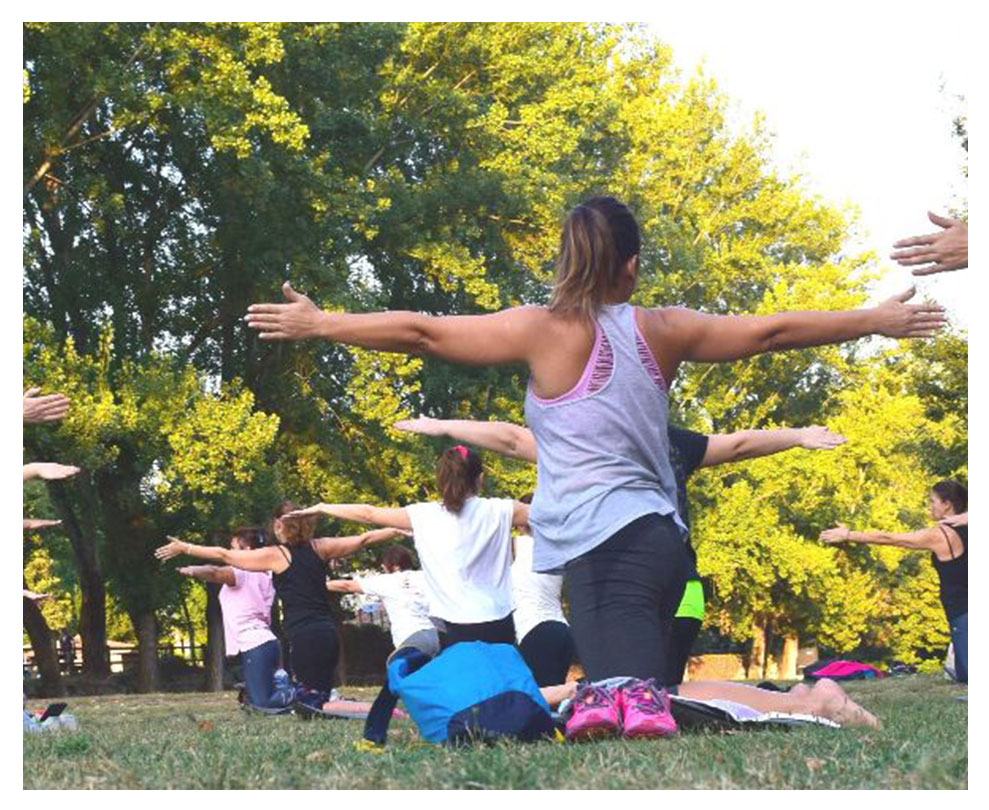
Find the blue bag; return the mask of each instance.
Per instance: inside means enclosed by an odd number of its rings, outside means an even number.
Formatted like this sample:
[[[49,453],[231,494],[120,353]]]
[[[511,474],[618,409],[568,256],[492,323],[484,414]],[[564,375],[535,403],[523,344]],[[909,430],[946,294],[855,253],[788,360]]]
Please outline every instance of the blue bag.
[[[435,658],[417,668],[409,658],[397,656],[388,663],[388,688],[399,696],[425,739],[434,743],[467,741],[473,739],[491,740],[504,736],[527,741],[554,735],[554,726],[548,706],[518,650],[511,645],[480,642],[461,642],[450,647]]]

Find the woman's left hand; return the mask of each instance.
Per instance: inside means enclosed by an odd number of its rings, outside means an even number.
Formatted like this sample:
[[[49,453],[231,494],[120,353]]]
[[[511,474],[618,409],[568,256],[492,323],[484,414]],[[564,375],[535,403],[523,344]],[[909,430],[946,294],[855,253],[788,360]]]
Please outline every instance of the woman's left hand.
[[[836,528],[825,530],[820,533],[819,540],[823,541],[830,544],[835,544],[848,541],[850,536],[850,529],[846,526],[842,524],[838,524]]]

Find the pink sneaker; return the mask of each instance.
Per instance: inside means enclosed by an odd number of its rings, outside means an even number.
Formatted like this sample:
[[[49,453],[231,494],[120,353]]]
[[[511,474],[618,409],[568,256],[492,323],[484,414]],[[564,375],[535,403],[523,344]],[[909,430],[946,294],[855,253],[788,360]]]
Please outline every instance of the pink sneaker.
[[[654,679],[637,681],[621,690],[621,695],[623,734],[626,738],[655,737],[667,737],[677,734],[677,725],[671,713],[671,701],[666,689],[658,686]]]
[[[569,742],[617,735],[621,731],[620,708],[618,691],[591,685],[580,688],[574,698],[573,705],[573,713],[566,725],[566,737]]]

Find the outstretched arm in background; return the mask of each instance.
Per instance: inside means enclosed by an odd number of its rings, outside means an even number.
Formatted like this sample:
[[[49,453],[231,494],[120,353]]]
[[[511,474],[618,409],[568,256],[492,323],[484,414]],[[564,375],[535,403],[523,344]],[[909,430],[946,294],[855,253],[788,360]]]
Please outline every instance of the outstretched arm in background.
[[[363,593],[363,590],[357,581],[344,579],[327,580],[326,585],[328,591],[335,593]]]
[[[284,516],[289,518],[319,516],[323,515],[353,522],[407,530],[411,530],[412,526],[407,511],[400,507],[379,507],[362,504],[329,504],[321,503],[313,506],[288,513]]]
[[[186,566],[176,569],[177,573],[186,577],[198,579],[202,581],[226,585],[233,587],[236,586],[236,580],[234,572],[232,568],[228,566],[221,566],[205,565],[203,566]]]
[[[911,550],[921,550],[934,551],[945,544],[944,537],[936,527],[928,527],[919,531],[903,533],[877,532],[861,532],[853,531],[843,524],[839,524],[836,528],[822,531],[818,539],[830,544],[838,544],[846,542],[876,545],[890,545]]]
[[[396,422],[393,428],[429,436],[444,436],[510,457],[535,463],[537,459],[537,449],[535,439],[531,431],[524,427],[501,421],[486,422],[467,420],[444,420],[421,416],[416,419]]]
[[[962,221],[938,216],[928,211],[928,216],[932,223],[942,228],[939,232],[902,239],[893,244],[896,249],[889,257],[895,260],[902,266],[918,266],[911,272],[916,276],[922,276],[961,269],[968,267],[967,236],[967,224]]]
[[[328,560],[340,558],[356,552],[369,545],[396,540],[411,536],[409,532],[394,528],[385,528],[369,531],[355,536],[314,538],[313,547],[322,560]]]
[[[785,428],[765,430],[745,430],[727,434],[717,434],[708,436],[708,445],[700,466],[707,467],[770,455],[798,447],[807,449],[830,450],[847,442],[847,438],[835,433],[831,433],[826,426],[812,426],[804,428]]]
[[[156,558],[162,561],[184,554],[248,571],[270,571],[279,574],[288,568],[289,563],[286,555],[276,547],[269,547],[251,550],[238,550],[219,547],[210,547],[193,544],[168,536],[169,542],[155,551]]]
[[[73,466],[50,462],[35,462],[24,464],[22,468],[23,482],[38,477],[47,480],[58,480],[74,476],[80,472],[80,468]]]

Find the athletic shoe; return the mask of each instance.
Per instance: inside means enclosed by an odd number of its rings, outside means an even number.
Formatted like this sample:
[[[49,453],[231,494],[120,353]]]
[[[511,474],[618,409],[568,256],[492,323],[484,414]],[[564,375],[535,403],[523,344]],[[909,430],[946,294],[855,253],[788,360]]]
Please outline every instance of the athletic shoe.
[[[667,737],[677,734],[677,725],[671,713],[671,702],[667,690],[658,686],[654,679],[638,681],[621,689],[620,699],[622,710],[623,735],[627,738],[654,737]]]
[[[566,724],[566,737],[569,742],[617,735],[621,730],[621,710],[617,690],[590,685],[580,688],[573,700],[573,712]]]

